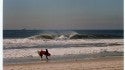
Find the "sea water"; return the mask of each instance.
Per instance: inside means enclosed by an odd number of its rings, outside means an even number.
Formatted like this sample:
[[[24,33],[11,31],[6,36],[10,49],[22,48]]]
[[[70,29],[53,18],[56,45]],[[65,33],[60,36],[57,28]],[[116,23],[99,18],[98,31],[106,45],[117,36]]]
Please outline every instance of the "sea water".
[[[94,58],[112,56],[123,56],[123,30],[4,30],[3,33],[3,59],[5,64],[10,63],[26,63],[40,61],[40,58],[37,52],[39,50],[40,52],[41,48],[43,50],[48,49],[51,54],[51,57],[49,57],[50,61],[55,61],[66,60],[70,61],[71,60],[80,60]],[[43,59],[44,62],[46,60],[44,56]]]

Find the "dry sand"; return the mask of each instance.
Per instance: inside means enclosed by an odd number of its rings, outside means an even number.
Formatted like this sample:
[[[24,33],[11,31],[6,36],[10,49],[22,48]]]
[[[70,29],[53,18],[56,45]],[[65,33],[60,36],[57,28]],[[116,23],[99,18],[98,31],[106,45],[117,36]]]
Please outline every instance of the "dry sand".
[[[6,70],[123,70],[123,57],[107,57],[103,58],[93,59],[78,61],[66,61],[50,62],[42,62],[44,61],[40,62],[23,64],[4,64],[3,69]]]

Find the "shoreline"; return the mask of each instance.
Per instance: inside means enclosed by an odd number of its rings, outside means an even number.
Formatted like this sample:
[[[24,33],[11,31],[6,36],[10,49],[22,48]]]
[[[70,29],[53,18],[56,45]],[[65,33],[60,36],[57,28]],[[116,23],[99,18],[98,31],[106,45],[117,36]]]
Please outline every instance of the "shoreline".
[[[102,58],[102,59],[107,58],[111,58],[115,57],[113,58],[118,57],[123,57],[123,52],[102,52],[104,53],[92,54],[80,54],[76,55],[78,54],[71,55],[57,56],[53,56],[49,57],[48,63],[49,62],[56,62],[71,61],[83,61],[95,59],[99,59]],[[35,63],[41,61],[40,58],[41,57],[27,57],[25,58],[8,59],[3,59],[4,64],[20,64]],[[42,60],[42,62],[46,62],[47,61],[45,57],[45,55]]]
[[[77,70],[75,69],[80,70],[84,70],[82,69],[87,70],[93,70],[91,69],[99,70],[103,69],[104,70],[112,70],[116,69],[119,70],[123,70],[123,65],[124,67],[123,62],[123,56],[119,56],[121,57],[107,57],[92,59],[82,60],[70,61],[50,62],[45,62],[47,61],[41,62],[42,61],[38,62],[31,63],[19,64],[3,64],[3,69],[6,70],[44,70],[42,69],[47,70]]]

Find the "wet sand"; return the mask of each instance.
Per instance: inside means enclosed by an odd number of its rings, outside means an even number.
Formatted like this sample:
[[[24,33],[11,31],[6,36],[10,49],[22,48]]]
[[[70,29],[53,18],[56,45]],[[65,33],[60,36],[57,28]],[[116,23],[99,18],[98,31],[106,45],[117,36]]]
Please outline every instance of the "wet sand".
[[[123,65],[124,67],[123,62],[123,57],[102,57],[104,58],[91,59],[76,61],[78,60],[70,61],[59,61],[55,62],[47,61],[49,62],[43,61],[36,62],[32,63],[18,64],[4,64],[3,66],[3,70],[123,70]]]

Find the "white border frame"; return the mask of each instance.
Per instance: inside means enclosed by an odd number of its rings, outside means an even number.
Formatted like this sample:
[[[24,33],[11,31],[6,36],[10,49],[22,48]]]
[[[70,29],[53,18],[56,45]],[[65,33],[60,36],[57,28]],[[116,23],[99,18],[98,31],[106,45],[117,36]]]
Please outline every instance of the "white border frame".
[[[0,70],[3,70],[3,0],[0,0]]]

